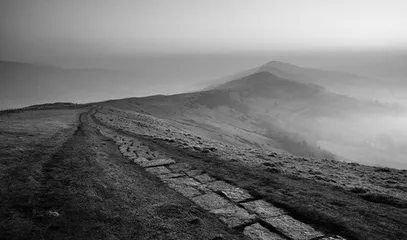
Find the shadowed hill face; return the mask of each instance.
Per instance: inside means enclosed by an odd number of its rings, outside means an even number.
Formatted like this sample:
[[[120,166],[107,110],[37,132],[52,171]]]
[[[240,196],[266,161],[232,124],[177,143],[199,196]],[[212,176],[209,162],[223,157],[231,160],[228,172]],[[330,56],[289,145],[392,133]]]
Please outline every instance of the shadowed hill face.
[[[234,91],[238,91],[251,93],[254,95],[267,97],[274,98],[283,98],[288,96],[298,98],[307,98],[314,94],[318,94],[321,92],[318,88],[309,86],[285,79],[280,78],[275,75],[268,72],[258,72],[253,74],[227,83],[217,87],[216,89],[230,90]]]

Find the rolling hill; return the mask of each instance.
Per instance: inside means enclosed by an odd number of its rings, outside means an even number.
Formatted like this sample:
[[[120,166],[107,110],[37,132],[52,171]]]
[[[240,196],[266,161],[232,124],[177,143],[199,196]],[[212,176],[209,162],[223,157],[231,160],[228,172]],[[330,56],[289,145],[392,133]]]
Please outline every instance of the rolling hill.
[[[144,98],[134,98],[110,101],[104,104],[129,111],[142,111],[161,118],[169,119],[180,128],[185,128],[203,135],[207,137],[244,147],[256,146],[265,150],[287,152],[298,155],[326,158],[333,158],[341,152],[331,153],[321,148],[318,143],[327,139],[343,139],[345,134],[351,134],[355,129],[338,129],[334,127],[337,122],[345,121],[347,125],[354,120],[363,117],[373,118],[384,115],[398,115],[403,110],[396,106],[361,100],[330,92],[315,84],[308,84],[282,78],[266,71],[262,71],[218,85],[210,90],[168,96],[160,95]],[[339,159],[345,159],[339,156],[335,157]],[[364,160],[369,163],[369,158]]]
[[[211,89],[221,84],[259,72],[268,72],[281,78],[288,79],[301,83],[321,86],[322,87],[331,92],[341,94],[360,99],[379,100],[387,99],[391,95],[391,91],[384,87],[388,82],[372,77],[366,77],[362,75],[353,74],[339,71],[300,67],[295,65],[278,61],[270,61],[262,65],[236,74],[224,78],[211,81],[207,83],[208,88]]]

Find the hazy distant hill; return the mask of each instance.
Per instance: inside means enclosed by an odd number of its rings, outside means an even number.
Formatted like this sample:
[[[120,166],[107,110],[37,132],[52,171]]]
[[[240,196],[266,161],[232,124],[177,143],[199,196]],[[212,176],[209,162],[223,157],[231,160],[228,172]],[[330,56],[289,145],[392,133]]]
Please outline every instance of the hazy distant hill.
[[[208,82],[207,85],[212,88],[229,81],[239,78],[244,77],[257,72],[268,72],[285,79],[289,79],[300,83],[316,85],[320,86],[331,92],[347,95],[354,98],[369,99],[383,99],[383,96],[389,96],[390,91],[382,87],[386,85],[384,81],[374,78],[343,72],[331,70],[325,70],[310,68],[299,67],[291,64],[277,61],[271,61],[267,63],[255,68],[247,70],[231,76]]]
[[[123,96],[131,96],[137,93],[136,89],[131,89],[122,86],[127,86],[135,80],[135,75],[130,73],[112,70],[98,69],[66,69],[55,67],[13,62],[0,61],[0,77],[1,81],[0,94],[0,108],[6,108],[21,107],[37,103],[42,103],[59,101],[63,102],[67,101],[76,102],[88,102],[97,100],[113,98],[119,93]]]

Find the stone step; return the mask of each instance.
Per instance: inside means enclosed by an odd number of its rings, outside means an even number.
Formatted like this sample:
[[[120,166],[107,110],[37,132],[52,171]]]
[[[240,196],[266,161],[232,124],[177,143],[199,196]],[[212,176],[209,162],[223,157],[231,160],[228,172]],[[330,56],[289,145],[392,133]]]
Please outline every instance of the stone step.
[[[244,234],[254,240],[286,240],[286,239],[275,233],[270,231],[269,230],[258,223],[256,223],[245,227],[244,232]]]

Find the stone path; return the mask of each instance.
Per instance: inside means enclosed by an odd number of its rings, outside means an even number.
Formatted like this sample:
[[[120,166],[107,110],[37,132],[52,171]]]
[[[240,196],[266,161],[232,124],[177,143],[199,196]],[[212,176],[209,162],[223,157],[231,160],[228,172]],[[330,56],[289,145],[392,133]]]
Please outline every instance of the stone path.
[[[229,227],[242,230],[245,235],[254,240],[309,240],[313,239],[330,240],[346,240],[339,236],[331,235],[327,235],[296,219],[288,215],[284,210],[273,205],[261,199],[256,199],[245,190],[223,181],[218,180],[186,163],[178,163],[171,159],[155,159],[151,160],[137,157],[135,150],[130,144],[132,138],[115,135],[114,139],[123,155],[127,157],[133,162],[144,168],[148,172],[156,176],[173,189],[191,200],[204,209],[214,214]]]

